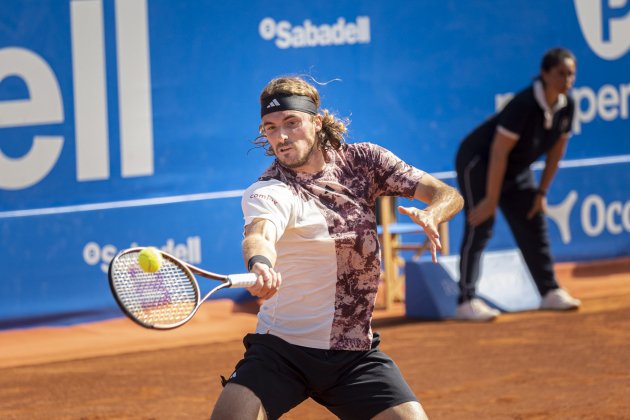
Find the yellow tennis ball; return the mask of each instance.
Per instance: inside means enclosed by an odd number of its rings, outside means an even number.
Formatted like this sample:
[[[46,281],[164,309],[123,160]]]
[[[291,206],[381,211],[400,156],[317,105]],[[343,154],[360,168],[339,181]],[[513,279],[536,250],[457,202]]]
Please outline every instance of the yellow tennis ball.
[[[162,262],[162,255],[160,251],[154,247],[145,247],[139,254],[137,259],[139,265],[143,271],[152,273],[156,272],[160,269]]]

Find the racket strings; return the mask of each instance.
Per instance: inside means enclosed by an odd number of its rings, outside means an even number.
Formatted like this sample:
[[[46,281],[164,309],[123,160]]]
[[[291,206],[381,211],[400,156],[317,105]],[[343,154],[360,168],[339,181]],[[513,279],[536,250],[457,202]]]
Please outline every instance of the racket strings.
[[[193,279],[175,263],[168,259],[164,259],[160,268],[156,273],[144,272],[138,265],[137,260],[138,252],[123,255],[117,260],[113,268],[112,275],[114,288],[121,303],[132,316],[142,323],[151,326],[164,326],[178,323],[189,317],[196,307],[199,297],[199,292]]]

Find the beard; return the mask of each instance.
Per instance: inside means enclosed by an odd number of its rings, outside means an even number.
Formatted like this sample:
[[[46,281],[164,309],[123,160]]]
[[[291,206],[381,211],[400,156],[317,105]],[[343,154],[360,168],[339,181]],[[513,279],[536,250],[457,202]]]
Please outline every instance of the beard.
[[[298,156],[296,160],[292,161],[281,160],[276,154],[276,158],[283,167],[291,169],[295,169],[304,166],[308,162],[311,157],[315,153],[319,150],[317,146],[317,142],[314,142],[311,146],[302,156]]]

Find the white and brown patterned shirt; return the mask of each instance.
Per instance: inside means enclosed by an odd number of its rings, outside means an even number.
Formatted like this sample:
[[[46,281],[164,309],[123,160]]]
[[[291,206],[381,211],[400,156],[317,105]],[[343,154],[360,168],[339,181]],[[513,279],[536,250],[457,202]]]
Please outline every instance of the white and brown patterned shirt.
[[[409,165],[382,147],[368,143],[348,144],[341,150],[328,152],[328,162],[323,170],[314,174],[299,173],[283,167],[276,160],[243,195],[242,206],[246,225],[259,218],[271,220],[277,230],[277,258],[275,270],[281,273],[283,282],[278,292],[263,304],[259,312],[256,332],[273,334],[292,344],[313,348],[339,350],[369,350],[372,338],[371,322],[380,273],[380,253],[376,228],[375,203],[378,196],[413,197],[417,185],[424,172]]]

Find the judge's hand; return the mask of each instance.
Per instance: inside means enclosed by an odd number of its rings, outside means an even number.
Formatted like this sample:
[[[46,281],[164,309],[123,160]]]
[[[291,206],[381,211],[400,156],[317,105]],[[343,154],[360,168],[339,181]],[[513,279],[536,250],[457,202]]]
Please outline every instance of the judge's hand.
[[[532,206],[527,215],[527,219],[530,219],[540,212],[546,213],[547,209],[546,197],[545,196],[537,193],[532,204]]]
[[[493,217],[494,217],[496,210],[496,204],[491,200],[487,198],[484,198],[475,206],[470,210],[468,217],[468,223],[474,227],[478,226]]]

